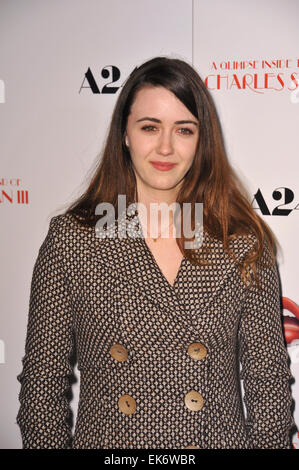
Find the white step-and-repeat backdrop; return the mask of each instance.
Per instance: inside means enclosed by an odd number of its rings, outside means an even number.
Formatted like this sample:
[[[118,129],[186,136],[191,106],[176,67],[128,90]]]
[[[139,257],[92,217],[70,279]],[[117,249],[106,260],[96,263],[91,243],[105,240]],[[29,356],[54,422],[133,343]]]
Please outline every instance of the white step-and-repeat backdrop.
[[[215,100],[223,128],[229,158],[245,182],[252,197],[252,204],[274,231],[282,247],[278,259],[282,286],[284,326],[293,377],[294,418],[299,428],[299,360],[298,252],[296,242],[299,235],[299,201],[297,148],[299,116],[299,79],[298,30],[299,4],[297,0],[251,0],[240,2],[236,0],[150,0],[108,0],[0,0],[0,152],[1,270],[0,369],[1,387],[0,416],[0,448],[22,448],[22,443],[16,417],[19,407],[18,396],[20,385],[17,380],[24,351],[32,270],[40,246],[47,232],[51,217],[60,213],[85,189],[91,171],[101,153],[112,111],[122,84],[134,68],[152,57],[163,55],[186,60],[196,68]],[[75,424],[79,394],[80,374],[75,365],[71,404]],[[293,447],[299,449],[299,436],[294,434]]]

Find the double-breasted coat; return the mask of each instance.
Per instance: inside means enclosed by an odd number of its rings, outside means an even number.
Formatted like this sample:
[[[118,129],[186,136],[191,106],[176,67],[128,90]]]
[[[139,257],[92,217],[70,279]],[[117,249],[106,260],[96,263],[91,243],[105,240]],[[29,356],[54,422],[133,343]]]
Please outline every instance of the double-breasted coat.
[[[182,449],[191,446],[199,448],[291,448],[289,430],[294,423],[291,413],[290,373],[282,329],[277,267],[259,269],[262,291],[254,287],[246,290],[235,263],[224,251],[222,242],[204,234],[203,245],[209,240],[212,248],[207,258],[213,264],[198,267],[183,258],[173,287],[167,281],[143,238],[97,238],[94,228],[81,228],[71,214],[62,214],[51,218],[48,232],[39,250],[32,276],[26,343],[21,372],[17,378],[21,385],[19,396],[20,405],[17,417],[24,448],[173,448]],[[80,371],[80,392],[74,436],[67,421],[70,409],[65,393],[69,387],[68,376],[73,374],[69,359],[75,346],[77,351],[77,366]],[[249,249],[249,243],[243,235],[233,241],[232,246],[240,261]],[[269,248],[265,245],[264,261],[269,262]],[[245,414],[240,383],[244,386]]]

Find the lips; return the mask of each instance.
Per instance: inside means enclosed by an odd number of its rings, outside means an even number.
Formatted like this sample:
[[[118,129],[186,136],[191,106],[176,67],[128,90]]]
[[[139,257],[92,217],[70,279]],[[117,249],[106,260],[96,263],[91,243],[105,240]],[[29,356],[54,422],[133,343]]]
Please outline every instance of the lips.
[[[149,162],[157,169],[161,171],[167,171],[173,168],[176,164],[177,163],[164,162],[154,161]]]

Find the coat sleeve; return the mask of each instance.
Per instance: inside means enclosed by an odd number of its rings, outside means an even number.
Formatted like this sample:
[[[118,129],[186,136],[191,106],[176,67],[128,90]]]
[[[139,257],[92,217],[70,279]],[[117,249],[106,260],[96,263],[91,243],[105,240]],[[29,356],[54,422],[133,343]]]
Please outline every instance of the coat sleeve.
[[[69,387],[68,375],[72,373],[69,357],[73,348],[72,323],[72,312],[62,260],[62,245],[57,226],[58,216],[51,218],[48,232],[40,248],[35,263],[31,283],[25,352],[22,362],[22,370],[17,379],[21,385],[19,396],[20,407],[17,416],[17,423],[20,429],[24,448],[68,448],[72,436],[70,427],[67,423],[70,408],[65,393]]]
[[[292,449],[290,431],[294,424],[291,412],[292,398],[290,388],[290,381],[292,377],[288,364],[288,356],[284,341],[281,319],[279,284],[277,267],[275,263],[272,267],[257,267],[261,286],[261,291],[256,286],[249,288],[243,307],[239,328],[239,355],[242,369],[239,377],[243,380],[244,398],[247,414],[246,425],[250,447],[255,449],[268,448],[274,449],[283,448]],[[270,263],[270,248],[265,244],[262,263]]]

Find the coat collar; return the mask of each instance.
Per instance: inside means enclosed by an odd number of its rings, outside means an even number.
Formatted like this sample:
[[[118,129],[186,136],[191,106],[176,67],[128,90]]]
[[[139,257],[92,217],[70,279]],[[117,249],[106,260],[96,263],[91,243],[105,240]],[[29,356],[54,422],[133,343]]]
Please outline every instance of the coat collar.
[[[207,258],[211,265],[196,266],[184,257],[182,261],[174,285],[170,285],[160,269],[153,255],[142,237],[132,238],[128,237],[124,238],[99,238],[96,230],[94,230],[93,241],[91,249],[94,260],[99,270],[111,270],[116,280],[124,285],[136,295],[141,296],[146,296],[149,301],[172,313],[174,321],[180,321],[184,319],[195,326],[199,311],[207,309],[209,305],[220,291],[232,271],[237,269],[236,264],[225,251],[222,242],[212,237],[204,230],[202,244],[199,250],[199,254],[203,253],[207,246],[211,246]],[[244,257],[250,246],[242,235],[233,241],[232,247],[239,260]],[[119,227],[127,226],[132,219],[132,215],[126,214]],[[115,234],[119,233],[118,224],[115,224]]]

